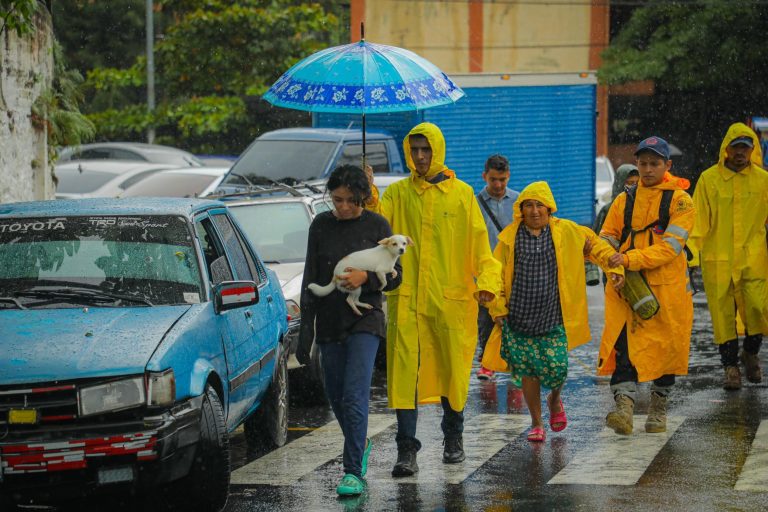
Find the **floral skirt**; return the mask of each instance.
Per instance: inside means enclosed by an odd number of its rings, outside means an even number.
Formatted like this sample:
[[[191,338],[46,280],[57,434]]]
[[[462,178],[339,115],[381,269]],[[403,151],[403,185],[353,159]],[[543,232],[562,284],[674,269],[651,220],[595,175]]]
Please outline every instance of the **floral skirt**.
[[[512,380],[519,386],[521,377],[537,377],[542,385],[549,389],[556,389],[563,385],[567,377],[568,361],[568,345],[564,325],[558,325],[545,334],[534,336],[519,333],[512,331],[506,321],[502,326],[501,356],[508,364]]]

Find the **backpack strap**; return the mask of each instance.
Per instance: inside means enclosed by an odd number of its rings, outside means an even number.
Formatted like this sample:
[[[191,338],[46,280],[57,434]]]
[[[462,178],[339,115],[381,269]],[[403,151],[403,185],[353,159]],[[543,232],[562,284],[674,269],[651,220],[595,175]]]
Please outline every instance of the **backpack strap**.
[[[659,210],[658,219],[650,224],[639,230],[632,230],[631,225],[637,187],[636,185],[629,188],[626,192],[626,201],[624,211],[624,223],[619,246],[623,245],[626,240],[631,237],[630,248],[634,248],[634,235],[641,232],[655,227],[660,225],[662,231],[666,230],[669,223],[670,217],[669,211],[671,206],[674,190],[663,190]],[[652,235],[649,235],[652,245]]]
[[[619,246],[620,248],[632,233],[631,224],[635,200],[637,186],[635,185],[628,188],[625,193],[626,199],[624,210],[624,218],[620,241],[619,242]]]
[[[492,212],[488,204],[482,195],[478,194],[476,197],[486,212],[499,233],[503,230],[503,228],[500,223]]]

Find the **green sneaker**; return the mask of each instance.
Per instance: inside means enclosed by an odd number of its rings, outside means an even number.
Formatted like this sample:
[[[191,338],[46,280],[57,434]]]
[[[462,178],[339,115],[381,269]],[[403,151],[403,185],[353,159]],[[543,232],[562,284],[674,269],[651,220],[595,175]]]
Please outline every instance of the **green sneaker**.
[[[362,465],[361,474],[363,477],[366,475],[368,466],[368,461],[370,453],[372,446],[372,442],[369,437],[366,441],[366,445],[362,459]]]
[[[363,493],[365,483],[359,478],[352,474],[345,474],[336,489],[338,495],[343,496],[357,496]]]

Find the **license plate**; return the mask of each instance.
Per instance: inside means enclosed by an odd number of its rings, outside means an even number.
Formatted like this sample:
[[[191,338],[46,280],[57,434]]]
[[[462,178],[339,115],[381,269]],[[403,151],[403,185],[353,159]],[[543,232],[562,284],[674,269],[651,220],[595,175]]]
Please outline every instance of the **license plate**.
[[[129,466],[127,467],[105,468],[99,469],[98,474],[98,481],[100,485],[104,485],[116,483],[132,481],[134,477],[133,468]]]
[[[8,420],[9,424],[36,424],[38,419],[37,410],[33,409],[10,409],[8,415]]]

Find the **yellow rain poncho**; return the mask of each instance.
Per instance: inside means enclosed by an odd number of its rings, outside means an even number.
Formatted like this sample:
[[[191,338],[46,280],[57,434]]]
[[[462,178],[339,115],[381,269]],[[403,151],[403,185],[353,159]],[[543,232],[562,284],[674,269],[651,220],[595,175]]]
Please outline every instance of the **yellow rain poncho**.
[[[586,241],[590,240],[593,244],[589,259],[598,264],[608,273],[625,274],[622,267],[608,268],[608,258],[616,252],[610,244],[600,238],[590,229],[565,219],[550,217],[549,225],[555,250],[558,272],[558,286],[563,320],[569,349],[587,343],[591,338],[588,323],[588,313],[583,249]],[[527,186],[518,197],[513,208],[514,214],[513,222],[500,233],[494,255],[503,264],[503,292],[493,303],[489,309],[492,318],[508,315],[508,301],[512,291],[515,255],[514,250],[516,236],[523,222],[520,206],[527,199],[537,200],[549,208],[553,214],[557,210],[555,201],[547,182],[536,182]],[[497,371],[508,371],[507,365],[500,355],[501,329],[496,325],[488,341],[483,358],[483,367]]]
[[[659,313],[645,321],[635,314],[627,302],[609,285],[605,291],[605,323],[598,360],[598,375],[611,375],[615,368],[615,344],[622,329],[626,324],[629,357],[638,372],[638,382],[647,382],[668,374],[687,375],[693,315],[692,290],[688,274],[684,247],[694,224],[695,212],[692,199],[684,190],[689,183],[668,173],[660,184],[650,187],[638,183],[632,218],[632,229],[638,231],[634,239],[634,249],[629,249],[630,236],[620,248],[629,258],[629,270],[642,270],[649,285],[660,305]],[[620,241],[627,195],[623,192],[613,201],[600,234],[603,239]],[[658,219],[663,190],[674,190],[669,212],[670,219],[665,231],[660,234],[651,229],[639,231]]]
[[[768,220],[768,173],[760,167],[762,160],[759,141],[755,133],[743,123],[735,123],[729,129],[721,145],[719,161],[701,174],[693,197],[697,212],[696,225],[691,236],[691,242],[698,249],[704,284],[713,325],[715,343],[720,344],[737,338],[736,309],[749,334],[768,334],[768,254],[765,225]],[[749,136],[755,142],[750,165],[739,172],[732,171],[725,166],[726,148],[735,138]]]
[[[501,284],[501,265],[491,255],[486,227],[472,188],[455,177],[455,173],[445,166],[445,141],[438,127],[428,122],[414,127],[404,141],[404,152],[411,177],[388,186],[381,199],[381,213],[390,223],[394,233],[409,236],[416,244],[401,257],[403,276],[401,287],[388,294],[387,364],[389,407],[413,410],[417,398],[419,403],[436,403],[442,395],[448,397],[452,410],[463,410],[467,396],[473,356],[477,340],[477,292],[483,290],[498,295]],[[448,178],[434,185],[417,174],[410,153],[409,135],[421,134],[426,137],[432,150],[431,166],[427,174],[428,179],[442,172]]]

